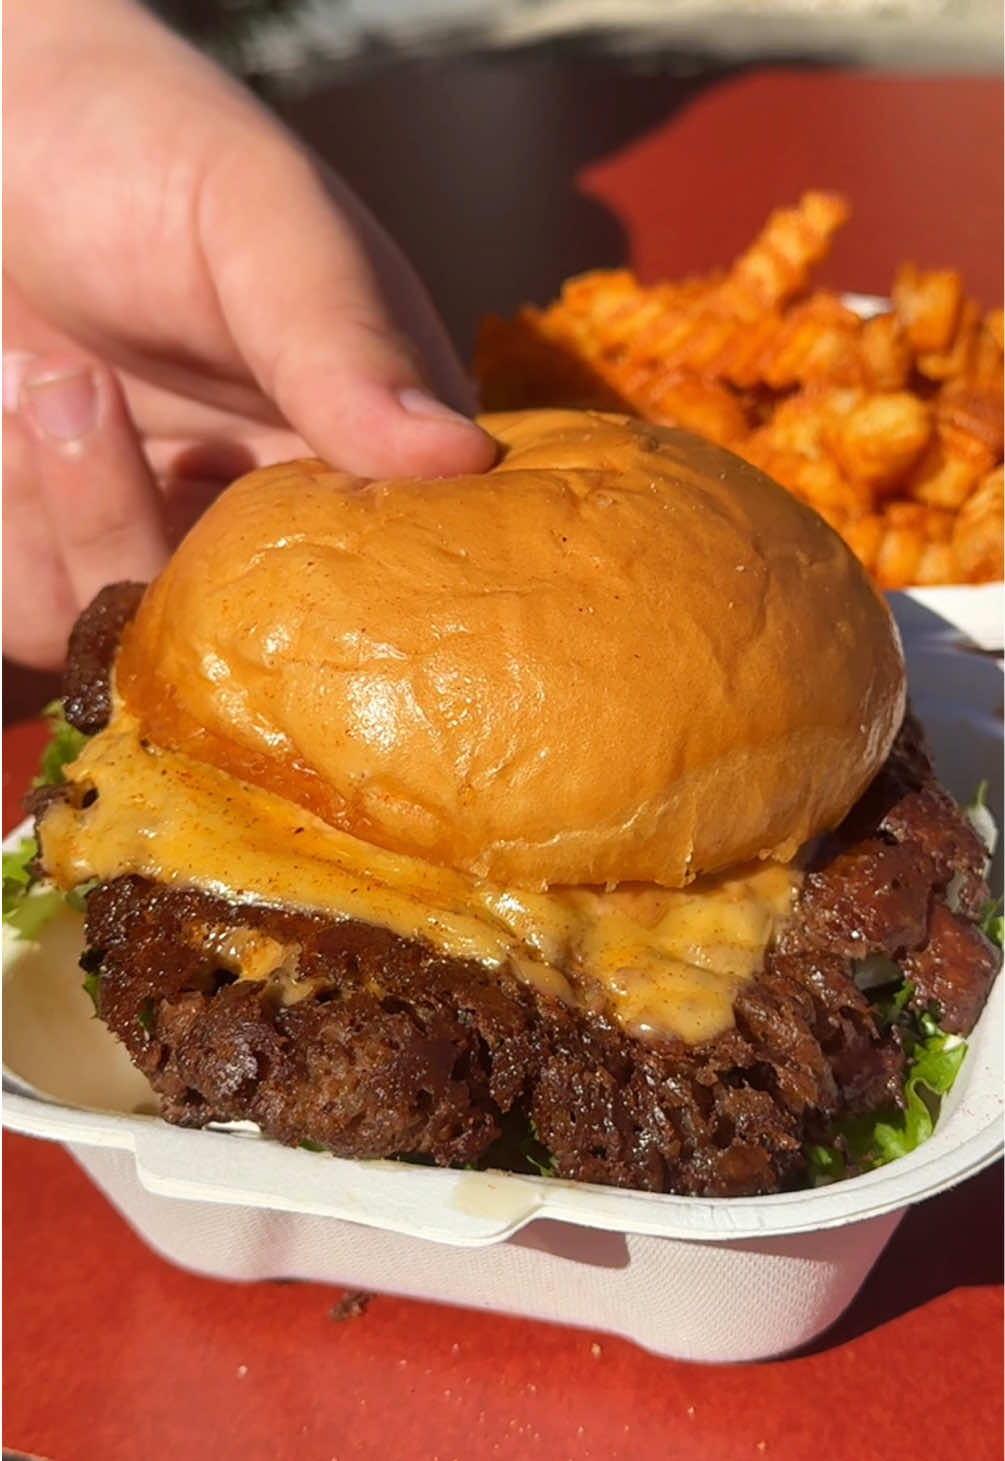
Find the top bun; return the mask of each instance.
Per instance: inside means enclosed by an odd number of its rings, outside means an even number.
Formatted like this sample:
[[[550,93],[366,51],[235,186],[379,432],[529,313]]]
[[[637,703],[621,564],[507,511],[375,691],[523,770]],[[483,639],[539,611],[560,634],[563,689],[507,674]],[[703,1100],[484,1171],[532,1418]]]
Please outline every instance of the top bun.
[[[884,761],[905,709],[904,663],[890,613],[841,539],[813,512],[745,461],[686,433],[600,413],[555,410],[489,415],[480,422],[500,443],[500,459],[486,476],[368,482],[305,460],[256,471],[230,487],[197,523],[145,598],[119,653],[116,687],[150,741],[192,755],[283,796],[364,840],[515,887],[647,881],[678,888],[695,876],[756,857],[791,858],[803,843],[840,822]]]

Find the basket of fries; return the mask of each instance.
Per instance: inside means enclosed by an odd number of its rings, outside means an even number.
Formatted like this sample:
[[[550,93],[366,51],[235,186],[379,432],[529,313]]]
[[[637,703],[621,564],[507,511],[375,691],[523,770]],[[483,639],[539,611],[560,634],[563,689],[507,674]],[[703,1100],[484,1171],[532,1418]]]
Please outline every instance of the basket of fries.
[[[883,589],[995,583],[1003,579],[1003,311],[985,311],[967,295],[958,271],[900,266],[887,300],[810,289],[811,274],[850,212],[844,198],[812,191],[794,208],[773,212],[759,236],[726,272],[645,286],[627,269],[592,272],[567,281],[556,301],[544,308],[525,306],[512,320],[489,316],[482,323],[474,363],[486,410],[572,404],[621,411],[693,430],[751,461],[813,507],[841,533]]]

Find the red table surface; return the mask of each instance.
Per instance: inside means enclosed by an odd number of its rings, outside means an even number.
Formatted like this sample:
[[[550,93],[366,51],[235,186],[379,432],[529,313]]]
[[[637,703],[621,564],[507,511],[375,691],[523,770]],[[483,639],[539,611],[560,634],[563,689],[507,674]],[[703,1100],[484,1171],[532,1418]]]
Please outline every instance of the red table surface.
[[[804,1354],[747,1367],[699,1366],[659,1359],[608,1336],[381,1296],[359,1317],[336,1324],[330,1315],[340,1292],[315,1284],[226,1284],[181,1272],[148,1251],[60,1148],[9,1135],[4,1145],[4,1437],[7,1445],[60,1461],[120,1461],[167,1456],[317,1461],[386,1455],[406,1461],[539,1457],[807,1461],[959,1455],[978,1461],[1002,1456],[1001,1167],[910,1212],[848,1313]],[[767,206],[813,184],[844,188],[856,202],[857,222],[826,272],[832,283],[868,290],[883,289],[898,258],[961,264],[982,299],[998,298],[1001,251],[1000,84],[986,81],[929,81],[782,72],[743,78],[703,94],[692,107],[584,175],[583,186],[620,216],[637,266],[648,276],[708,266],[743,245]],[[4,732],[4,818],[12,826],[43,738],[38,724],[22,724]],[[700,220],[680,200],[703,198]]]
[[[991,78],[933,79],[778,70],[750,75],[698,97],[668,128],[655,130],[614,157],[593,165],[583,177],[584,190],[614,212],[627,230],[632,264],[647,281],[705,272],[713,265],[725,266],[751,239],[771,207],[794,202],[808,188],[841,192],[851,204],[851,218],[812,277],[821,286],[887,295],[897,266],[908,258],[927,268],[952,267],[961,270],[967,288],[989,308],[1002,303],[1003,215],[1002,84]]]

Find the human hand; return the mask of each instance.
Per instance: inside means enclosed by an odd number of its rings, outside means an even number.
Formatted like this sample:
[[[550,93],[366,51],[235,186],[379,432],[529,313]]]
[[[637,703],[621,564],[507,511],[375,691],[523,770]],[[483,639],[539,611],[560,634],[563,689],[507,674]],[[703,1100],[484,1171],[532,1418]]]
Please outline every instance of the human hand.
[[[232,477],[253,466],[313,453],[360,475],[430,475],[482,470],[494,456],[490,439],[450,408],[471,409],[471,390],[423,288],[401,255],[349,191],[321,168],[250,95],[128,0],[9,0],[5,11],[4,652],[40,668],[60,664],[72,618],[104,583],[124,577],[150,578],[199,508]]]

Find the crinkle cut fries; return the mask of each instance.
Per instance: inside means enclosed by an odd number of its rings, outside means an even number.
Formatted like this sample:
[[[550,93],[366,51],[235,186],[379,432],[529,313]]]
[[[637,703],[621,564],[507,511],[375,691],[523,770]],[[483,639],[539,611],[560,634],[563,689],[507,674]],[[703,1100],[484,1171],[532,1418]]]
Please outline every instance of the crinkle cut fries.
[[[757,238],[725,273],[644,287],[629,270],[595,271],[570,280],[548,308],[524,307],[511,321],[489,316],[482,324],[474,362],[486,410],[570,404],[617,410],[696,431],[749,459],[819,511],[845,538],[882,588],[1000,580],[1003,576],[1003,314],[1000,308],[984,314],[953,269],[922,270],[907,262],[895,274],[889,311],[865,320],[831,291],[809,289],[812,268],[823,258],[850,211],[841,197],[811,191],[793,208],[774,212]]]

